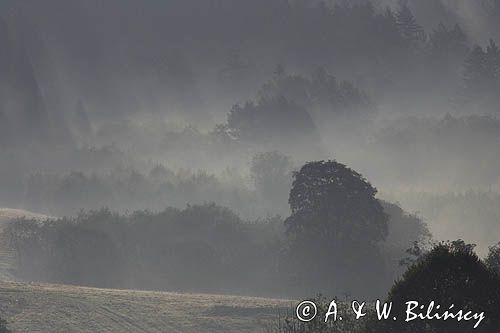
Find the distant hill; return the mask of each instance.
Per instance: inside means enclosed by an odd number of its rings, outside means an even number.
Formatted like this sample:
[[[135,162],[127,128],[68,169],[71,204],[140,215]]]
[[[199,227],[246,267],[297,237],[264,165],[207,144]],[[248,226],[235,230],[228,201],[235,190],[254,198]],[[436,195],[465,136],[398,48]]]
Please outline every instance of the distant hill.
[[[0,223],[2,224],[9,221],[13,219],[24,217],[37,219],[42,220],[49,218],[51,217],[46,215],[32,212],[26,210],[18,209],[4,208],[0,208]]]
[[[43,220],[51,217],[49,216],[32,212],[20,209],[0,208],[0,280],[13,280],[12,272],[13,266],[15,262],[15,255],[12,251],[7,245],[7,241],[3,232],[3,229],[8,222],[14,219],[24,217],[31,218],[39,220]]]

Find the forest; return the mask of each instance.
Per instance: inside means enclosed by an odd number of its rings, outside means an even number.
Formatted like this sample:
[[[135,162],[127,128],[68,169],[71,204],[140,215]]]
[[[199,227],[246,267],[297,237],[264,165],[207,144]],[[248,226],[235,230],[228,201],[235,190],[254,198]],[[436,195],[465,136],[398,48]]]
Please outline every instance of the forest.
[[[0,253],[14,253],[11,267],[2,274],[19,281],[121,289],[137,289],[301,299],[322,295],[330,297],[403,300],[409,297],[431,300],[425,288],[439,284],[441,301],[476,296],[467,306],[485,310],[488,316],[481,329],[493,333],[500,325],[500,295],[482,290],[479,285],[498,290],[500,259],[500,0],[351,0],[163,0],[85,0],[4,0],[0,6],[0,209],[22,209],[44,217],[20,216],[0,225]],[[421,332],[423,326],[369,321],[368,332]],[[282,332],[329,332],[336,328],[309,326],[289,320]],[[467,331],[470,326],[440,323],[428,326],[429,332]]]

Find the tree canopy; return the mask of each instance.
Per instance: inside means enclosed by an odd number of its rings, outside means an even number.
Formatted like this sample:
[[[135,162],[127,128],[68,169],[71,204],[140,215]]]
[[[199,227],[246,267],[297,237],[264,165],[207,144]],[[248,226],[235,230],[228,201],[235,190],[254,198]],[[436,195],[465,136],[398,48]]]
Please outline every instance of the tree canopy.
[[[308,286],[324,286],[322,290],[329,293],[349,290],[353,293],[375,295],[376,291],[367,289],[362,277],[368,271],[379,277],[372,280],[374,286],[384,280],[384,265],[377,243],[386,238],[388,230],[387,222],[388,218],[381,204],[375,197],[377,190],[358,173],[342,164],[331,160],[329,161],[318,161],[306,163],[294,176],[289,202],[292,214],[284,221],[290,241],[290,259],[296,264],[295,273],[297,280],[305,284],[304,288],[305,292]]]
[[[500,308],[500,280],[497,275],[486,266],[473,251],[474,246],[460,240],[452,242],[446,242],[435,245],[430,251],[425,253],[413,264],[409,267],[400,280],[395,283],[389,293],[388,301],[393,303],[393,309],[391,313],[398,318],[405,318],[406,302],[410,300],[427,305],[433,301],[443,309],[448,309],[453,303],[456,310],[463,309],[475,312],[485,312],[485,319],[476,331],[483,332],[490,332],[497,331],[500,326],[498,315]],[[410,322],[386,320],[386,321],[369,322],[368,332],[470,332],[475,323],[471,321],[441,320],[415,320]]]
[[[347,241],[367,241],[373,243],[384,239],[387,234],[387,217],[380,202],[375,198],[377,190],[357,172],[340,163],[331,161],[323,161],[309,162],[294,174],[294,179],[290,193],[289,202],[292,214],[287,220],[288,231],[294,233],[300,232],[313,233],[318,237],[325,237],[329,239]]]

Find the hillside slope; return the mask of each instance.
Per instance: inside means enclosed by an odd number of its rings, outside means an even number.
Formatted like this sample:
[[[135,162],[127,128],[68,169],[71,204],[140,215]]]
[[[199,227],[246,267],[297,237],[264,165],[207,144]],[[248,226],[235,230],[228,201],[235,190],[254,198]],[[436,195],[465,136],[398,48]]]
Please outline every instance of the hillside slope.
[[[41,214],[35,213],[28,211],[20,209],[4,208],[0,208],[0,280],[13,280],[12,272],[14,264],[15,259],[15,255],[12,251],[7,245],[7,240],[3,231],[8,222],[14,219],[25,217],[27,218],[39,220],[44,220],[52,217]]]
[[[265,332],[276,319],[292,309],[293,301],[272,299],[202,294],[183,294],[179,293],[104,289],[58,285],[11,282],[0,282],[0,316],[8,321],[10,328],[15,332]]]
[[[41,214],[32,212],[25,210],[20,209],[4,208],[0,208],[0,224],[3,224],[13,219],[19,218],[23,217],[36,219],[38,220],[42,220],[51,217]]]

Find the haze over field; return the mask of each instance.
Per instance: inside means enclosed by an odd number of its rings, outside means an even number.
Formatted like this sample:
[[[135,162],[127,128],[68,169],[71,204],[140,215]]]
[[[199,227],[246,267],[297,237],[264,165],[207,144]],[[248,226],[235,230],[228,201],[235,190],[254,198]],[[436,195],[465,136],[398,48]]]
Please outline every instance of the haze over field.
[[[384,294],[405,268],[399,265],[415,242],[424,247],[434,242],[459,239],[475,244],[481,258],[500,240],[500,61],[500,2],[496,0],[467,1],[429,0],[340,1],[272,0],[85,0],[3,0],[0,7],[0,208],[4,248],[10,264],[2,266],[2,276],[21,280],[115,288],[133,288],[288,297],[308,296],[319,291],[374,297]],[[309,261],[297,249],[315,238],[313,230],[334,234],[335,241],[321,249],[339,253],[339,273],[310,268],[313,274],[334,276],[315,289],[305,275],[296,271]],[[334,230],[311,227],[319,213],[329,211],[322,216],[336,221]],[[367,284],[359,276],[378,276]]]

